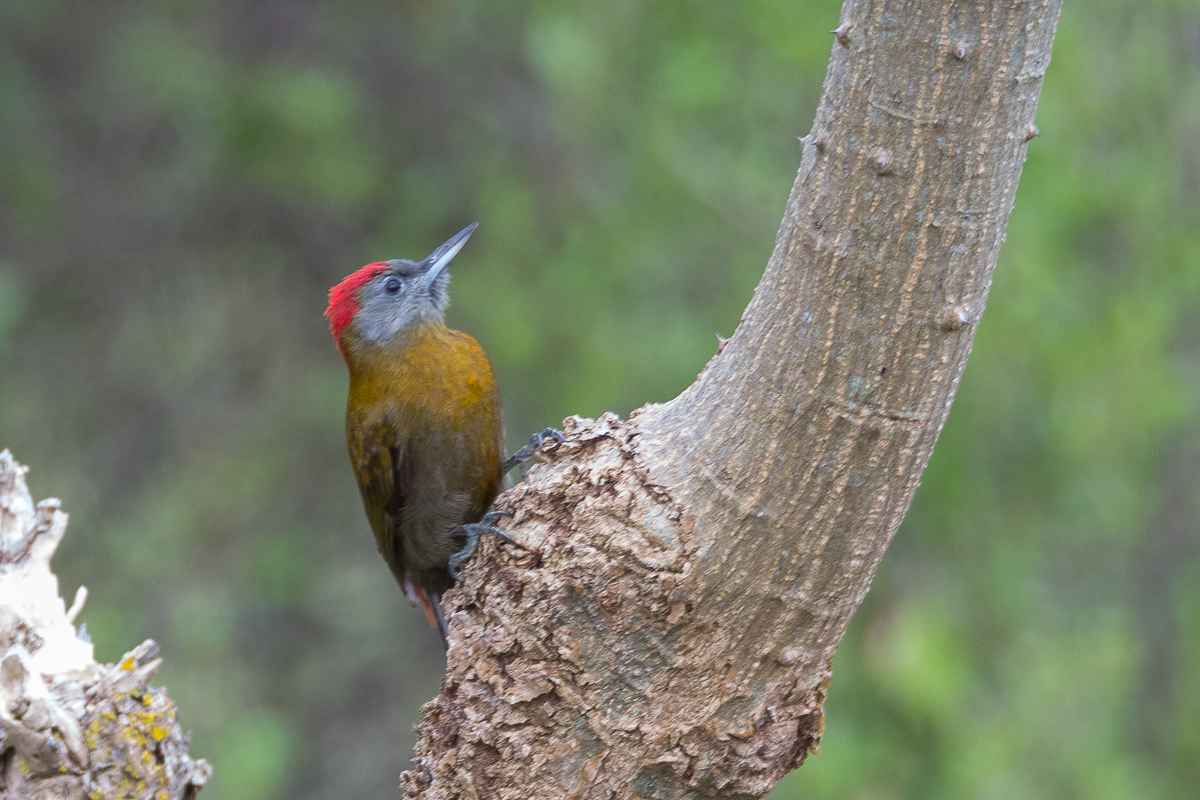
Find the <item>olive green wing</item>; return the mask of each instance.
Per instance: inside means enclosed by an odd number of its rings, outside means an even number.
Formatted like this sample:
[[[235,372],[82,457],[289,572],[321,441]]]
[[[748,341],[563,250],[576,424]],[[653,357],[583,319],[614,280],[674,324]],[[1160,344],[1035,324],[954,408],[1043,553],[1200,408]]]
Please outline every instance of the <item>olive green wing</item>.
[[[394,426],[384,423],[362,429],[356,443],[349,435],[351,458],[366,514],[376,539],[378,548],[396,576],[401,582],[404,573],[403,550],[398,544],[402,514],[410,491],[412,474],[411,451],[408,439],[399,437]]]

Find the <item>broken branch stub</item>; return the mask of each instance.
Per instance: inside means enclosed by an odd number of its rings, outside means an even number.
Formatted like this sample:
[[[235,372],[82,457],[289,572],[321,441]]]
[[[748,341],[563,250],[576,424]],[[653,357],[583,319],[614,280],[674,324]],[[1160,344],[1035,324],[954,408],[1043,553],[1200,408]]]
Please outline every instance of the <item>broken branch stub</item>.
[[[67,516],[58,500],[48,499],[35,505],[25,483],[26,469],[5,449],[0,457],[0,800],[101,800],[108,798],[193,798],[212,773],[208,763],[188,756],[188,736],[177,723],[176,711],[165,690],[147,685],[160,663],[157,645],[148,640],[122,657],[118,664],[96,664],[90,639],[73,625],[87,592],[81,589],[68,613],[49,563],[66,530]]]

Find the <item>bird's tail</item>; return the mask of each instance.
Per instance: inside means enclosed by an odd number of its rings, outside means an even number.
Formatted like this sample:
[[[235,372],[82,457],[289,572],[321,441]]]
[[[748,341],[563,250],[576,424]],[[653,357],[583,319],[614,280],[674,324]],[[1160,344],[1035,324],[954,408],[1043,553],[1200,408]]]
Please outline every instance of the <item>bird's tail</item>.
[[[448,628],[441,602],[441,593],[432,593],[428,599],[428,604],[423,604],[426,615],[431,625],[437,628],[444,650],[448,648]]]
[[[412,583],[406,576],[403,581],[403,586],[405,593],[411,602],[420,604],[431,627],[437,628],[444,650],[448,647],[447,633],[448,629],[441,603],[441,592],[428,592]]]

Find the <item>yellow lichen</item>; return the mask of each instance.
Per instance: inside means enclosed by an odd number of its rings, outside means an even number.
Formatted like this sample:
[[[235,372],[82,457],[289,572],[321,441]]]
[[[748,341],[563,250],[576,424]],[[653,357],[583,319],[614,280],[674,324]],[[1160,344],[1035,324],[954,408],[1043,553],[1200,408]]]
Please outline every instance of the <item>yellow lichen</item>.
[[[96,748],[100,739],[100,727],[99,720],[94,718],[84,731],[85,742],[90,750]]]

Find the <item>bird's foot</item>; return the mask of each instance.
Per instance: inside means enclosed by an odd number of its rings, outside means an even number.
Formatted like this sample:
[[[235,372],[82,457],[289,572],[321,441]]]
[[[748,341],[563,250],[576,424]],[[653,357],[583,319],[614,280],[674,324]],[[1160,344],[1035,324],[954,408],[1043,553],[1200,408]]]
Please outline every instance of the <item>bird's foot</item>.
[[[518,466],[523,480],[526,475],[526,469],[525,464],[530,461],[542,458],[545,441],[552,440],[559,446],[566,440],[560,430],[548,427],[541,432],[532,435],[528,444],[521,448],[503,463],[503,469],[505,473]]]
[[[452,555],[448,561],[448,570],[451,577],[457,583],[459,579],[458,567],[462,562],[471,556],[477,545],[480,537],[485,533],[490,533],[496,535],[513,544],[520,546],[517,542],[500,528],[495,526],[495,522],[501,518],[514,516],[509,512],[499,510],[495,510],[488,513],[478,522],[459,526],[466,534],[466,542],[463,548]]]

